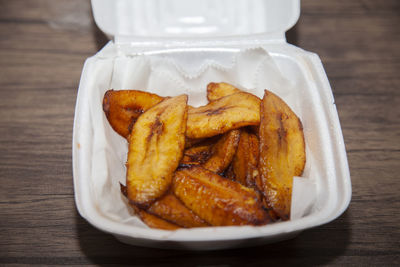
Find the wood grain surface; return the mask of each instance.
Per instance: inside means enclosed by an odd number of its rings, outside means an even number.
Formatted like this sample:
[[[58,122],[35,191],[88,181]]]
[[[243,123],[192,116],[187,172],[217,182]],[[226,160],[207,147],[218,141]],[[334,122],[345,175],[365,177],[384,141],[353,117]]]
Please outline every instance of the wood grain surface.
[[[88,224],[77,212],[74,200],[71,151],[73,120],[77,89],[84,60],[98,51],[108,41],[93,23],[89,1],[66,0],[10,1],[1,0],[0,5],[0,244],[0,265],[60,264],[71,265],[127,264],[141,266],[270,266],[268,264],[382,266],[395,266],[400,264],[400,77],[400,0],[357,0],[351,1],[303,0],[300,21],[288,34],[288,41],[317,54],[321,57],[332,86],[345,140],[352,181],[353,196],[348,210],[333,222],[304,232],[295,239],[274,244],[249,248],[207,252],[151,249],[125,245]]]

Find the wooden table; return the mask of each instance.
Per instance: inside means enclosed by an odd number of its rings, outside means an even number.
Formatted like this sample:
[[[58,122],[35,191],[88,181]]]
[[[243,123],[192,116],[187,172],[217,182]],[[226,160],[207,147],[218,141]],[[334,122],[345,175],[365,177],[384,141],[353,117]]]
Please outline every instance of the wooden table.
[[[289,32],[289,41],[305,49],[320,55],[331,83],[342,126],[351,173],[353,193],[352,201],[347,211],[335,221],[320,227],[306,231],[295,239],[275,244],[250,248],[209,252],[197,252],[150,249],[125,245],[88,224],[76,211],[72,178],[71,146],[74,110],[78,84],[84,60],[100,49],[108,41],[92,22],[89,1],[53,0],[27,1],[0,1],[0,182],[0,264],[108,264],[211,266],[250,265],[267,266],[271,263],[286,263],[310,265],[374,265],[387,266],[400,264],[400,207],[399,203],[400,181],[400,0],[376,1],[372,0],[338,1],[303,0],[301,17],[295,28]]]

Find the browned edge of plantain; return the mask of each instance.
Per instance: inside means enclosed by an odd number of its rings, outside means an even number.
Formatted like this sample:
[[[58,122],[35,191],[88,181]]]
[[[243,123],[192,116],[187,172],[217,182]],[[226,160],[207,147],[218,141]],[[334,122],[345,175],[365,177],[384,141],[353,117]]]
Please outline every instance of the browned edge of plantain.
[[[256,186],[256,180],[259,174],[258,172],[259,150],[259,142],[258,137],[254,134],[247,128],[242,128],[239,143],[235,154],[232,163],[233,170],[236,181],[248,187],[255,188]]]
[[[198,139],[199,140],[195,144],[191,144],[190,148],[185,148],[182,159],[181,160],[180,165],[185,165],[202,164],[210,158],[212,154],[212,149],[216,142],[217,143],[221,136],[215,136],[210,138]]]
[[[181,227],[173,223],[163,219],[142,209],[138,207],[131,203],[129,203],[131,207],[132,207],[134,211],[145,224],[151,228],[153,228],[165,230],[175,230],[181,228]],[[126,186],[120,183],[120,190],[123,195],[127,198],[127,190]]]
[[[165,220],[159,217],[140,209],[136,212],[139,216],[139,217],[145,224],[151,228],[153,228],[165,230],[176,230],[181,228],[181,227],[175,224]]]
[[[163,219],[169,222],[171,222],[179,226],[186,228],[199,227],[204,227],[210,225],[207,223],[189,209],[171,192],[169,192],[159,199],[152,204],[146,211]]]
[[[216,173],[219,174],[223,173],[232,161],[237,149],[238,144],[240,139],[241,130],[237,129],[228,132],[223,135],[213,146],[211,150],[210,157],[202,164],[201,164],[204,168]]]
[[[103,99],[103,105],[102,103],[103,110],[109,123],[114,130],[124,138],[128,138],[134,123],[141,114],[150,108],[162,101],[163,97],[148,92],[136,90],[114,90],[112,89],[105,92]]]

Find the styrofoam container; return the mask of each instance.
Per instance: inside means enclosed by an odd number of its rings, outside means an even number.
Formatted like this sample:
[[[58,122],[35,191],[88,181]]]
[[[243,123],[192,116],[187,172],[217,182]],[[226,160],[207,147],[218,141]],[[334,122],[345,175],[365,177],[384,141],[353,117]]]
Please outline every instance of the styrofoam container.
[[[154,247],[179,248],[205,250],[246,246],[274,242],[294,237],[301,231],[335,220],[348,207],[351,197],[351,183],[342,133],[331,89],[319,57],[315,54],[305,51],[286,42],[285,32],[295,24],[300,14],[300,0],[238,0],[234,1],[220,0],[197,1],[193,0],[114,0],[92,0],[93,15],[98,26],[109,36],[113,38],[101,51],[86,60],[81,78],[76,105],[73,138],[73,169],[76,204],[80,214],[95,227],[111,234],[125,243]],[[185,93],[189,95],[189,103],[195,106],[206,104],[205,89],[208,82],[227,81],[262,98],[264,89],[269,89],[282,97],[302,120],[306,144],[307,161],[303,177],[294,180],[291,220],[258,227],[250,226],[215,227],[184,229],[169,231],[148,228],[132,212],[119,191],[119,182],[125,183],[127,142],[110,128],[102,110],[102,98],[107,89],[138,89],[152,92],[164,96],[171,96]]]

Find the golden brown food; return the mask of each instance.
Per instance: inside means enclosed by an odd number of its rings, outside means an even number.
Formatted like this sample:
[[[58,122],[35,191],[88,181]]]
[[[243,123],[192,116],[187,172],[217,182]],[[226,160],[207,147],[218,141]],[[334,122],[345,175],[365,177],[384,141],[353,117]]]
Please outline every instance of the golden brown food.
[[[184,154],[180,163],[180,165],[203,164],[206,160],[210,158],[212,154],[212,149],[215,144],[220,140],[221,136],[222,135],[217,135],[219,136],[214,136],[209,138],[197,139],[190,139],[186,138],[186,143],[188,140],[192,143],[189,148],[185,147]]]
[[[260,142],[260,151],[259,168],[261,179],[263,192],[267,201],[277,214],[284,220],[289,219],[290,215],[291,196],[293,181],[293,176],[300,176],[304,169],[306,157],[305,154],[305,145],[301,121],[285,102],[273,93],[266,90],[261,105]]]
[[[166,230],[175,230],[180,228],[182,228],[177,225],[167,221],[143,210],[137,208],[136,212],[144,223],[151,228],[154,228]]]
[[[127,187],[121,186],[121,190],[144,223],[153,228],[172,230],[180,228],[231,225],[263,225],[279,219],[287,220],[290,216],[290,211],[293,177],[302,175],[305,163],[305,147],[302,126],[299,119],[281,98],[266,90],[262,102],[258,97],[242,91],[227,83],[210,83],[207,87],[207,97],[210,103],[205,106],[195,108],[187,105],[187,95],[170,98],[165,98],[145,92],[131,90],[115,91],[107,91],[103,100],[103,109],[111,125],[120,135],[127,137],[129,144],[127,167]]]
[[[173,193],[169,193],[164,196],[152,204],[147,210],[147,212],[155,215],[163,219],[185,228],[210,226],[185,206],[183,204]]]
[[[128,138],[132,128],[137,119],[143,112],[162,101],[164,98],[155,94],[134,90],[121,90],[117,91],[109,90],[104,94],[103,105],[103,109],[109,122],[113,129],[123,137]],[[211,89],[211,99],[218,98],[218,99],[236,92],[241,92],[241,91],[226,83],[215,84],[218,88],[215,92],[215,96],[213,97],[213,92]],[[186,149],[203,140],[201,138],[192,138],[188,137],[186,140]],[[189,113],[193,112],[193,114],[199,113],[197,109],[189,106]],[[219,110],[214,110],[214,113],[221,113],[226,107],[216,108]],[[241,108],[245,108],[246,105],[238,105],[235,110],[237,111]],[[250,125],[256,125],[259,123],[250,122]],[[245,125],[249,124],[249,122],[239,122]],[[253,96],[249,98],[258,98],[248,93],[244,93]],[[225,128],[221,133],[228,131]],[[211,83],[208,87],[212,88]],[[235,90],[229,90],[230,87]],[[232,105],[230,109],[235,108]],[[233,128],[241,126],[236,125]],[[223,127],[223,124],[218,126]],[[231,113],[233,110],[229,110]],[[198,116],[194,116],[195,119]]]
[[[165,193],[171,183],[173,174],[177,167],[182,156],[184,147],[187,115],[187,95],[181,95],[164,100],[141,115],[133,126],[132,132],[129,137],[129,147],[127,164],[127,191],[130,202],[142,208],[147,206]]]
[[[232,85],[227,83],[222,82],[220,83],[209,83],[207,86],[207,99],[211,102],[226,96],[234,94],[243,91],[239,89]],[[254,126],[250,126],[250,127],[258,137],[259,129],[259,125],[252,125]],[[259,99],[260,103],[261,101],[262,100],[257,97]]]
[[[185,143],[185,149],[191,148],[191,147],[195,146],[195,145],[200,143],[204,141],[206,139],[201,138],[203,139],[195,139],[187,138],[186,136]]]
[[[209,137],[224,133],[230,130],[249,125],[257,125],[260,121],[260,99],[251,94],[242,92],[223,97],[204,106],[189,109],[188,116],[186,136],[190,138],[200,138]]]
[[[232,163],[231,163],[224,172],[222,176],[226,178],[231,180],[236,181],[236,179],[233,169]]]
[[[207,99],[211,102],[221,98],[241,91],[237,88],[230,84],[222,82],[218,83],[209,83],[207,86]]]
[[[189,208],[204,220],[214,226],[231,225],[262,225],[268,223],[270,220],[259,199],[254,190],[243,186],[238,183],[225,178],[203,168],[199,166],[194,165],[189,168],[183,169],[176,172],[172,187],[175,195]]]
[[[258,175],[259,147],[259,142],[257,136],[246,129],[243,129],[241,133],[240,139],[237,150],[232,163],[233,169],[235,176],[236,181],[248,187],[256,188],[256,178]]]
[[[231,162],[234,156],[239,142],[240,136],[240,130],[231,130],[223,135],[218,141],[211,149],[211,155],[201,166],[211,171],[219,174],[223,172],[227,168]]]
[[[112,128],[119,134],[125,138],[128,137],[137,118],[145,111],[162,101],[163,98],[155,94],[134,90],[119,90],[121,91],[108,90],[105,94],[103,100],[103,109],[108,120]]]
[[[165,220],[155,215],[149,213],[137,207],[133,204],[129,203],[135,212],[141,219],[145,224],[152,228],[157,228],[167,230],[175,230],[181,227]],[[120,189],[122,194],[126,197],[127,197],[127,187],[123,185],[120,182]]]
[[[207,161],[207,159],[211,156],[212,144],[200,144],[187,149],[185,149],[184,154],[181,160],[180,164],[182,165],[201,164]]]
[[[278,215],[274,210],[271,205],[268,201],[267,202],[264,196],[262,199],[262,201],[264,209],[268,212],[269,216],[270,217],[272,221],[276,221],[279,220],[279,216]],[[257,191],[260,192],[262,191]],[[258,177],[260,177],[259,175]]]

